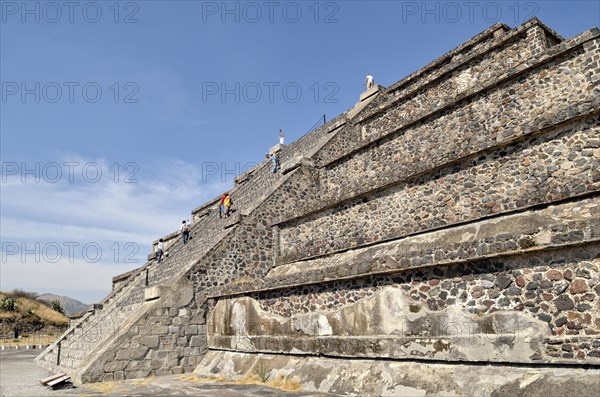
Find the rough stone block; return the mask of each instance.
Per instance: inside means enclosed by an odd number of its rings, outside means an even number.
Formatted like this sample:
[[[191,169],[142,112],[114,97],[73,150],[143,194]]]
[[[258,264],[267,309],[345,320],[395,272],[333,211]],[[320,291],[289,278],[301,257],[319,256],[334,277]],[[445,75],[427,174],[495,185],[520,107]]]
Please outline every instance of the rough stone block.
[[[149,370],[134,370],[130,371],[125,371],[125,379],[136,379],[147,378],[149,375],[151,371]]]
[[[159,344],[159,338],[156,334],[151,336],[145,336],[140,339],[141,343],[149,348],[157,348]]]
[[[199,314],[195,314],[190,321],[190,324],[205,324],[206,321],[204,316]]]
[[[118,351],[117,350],[116,359],[117,360],[129,360],[130,358],[130,351],[127,349],[122,349]]]
[[[137,370],[140,366],[140,362],[138,361],[130,361],[125,367],[124,369],[126,373],[129,371]]]
[[[157,376],[163,376],[172,375],[173,373],[172,369],[164,367],[153,372]]]
[[[147,335],[151,334],[152,328],[153,326],[150,324],[146,324],[141,327],[140,326],[139,334],[142,335]]]
[[[152,360],[151,361],[151,369],[155,371],[161,369],[163,364],[162,360],[154,359]]]
[[[143,370],[151,370],[152,364],[152,360],[147,359],[145,360],[140,361],[140,363],[138,367],[138,369]]]
[[[104,372],[107,373],[115,372],[123,370],[127,365],[128,361],[123,360],[119,360],[117,361],[113,361],[107,362],[104,366]]]
[[[165,291],[165,288],[160,286],[153,286],[145,289],[144,294],[144,299],[147,301],[153,300],[157,299],[161,297]]]
[[[156,325],[152,327],[151,335],[165,335],[169,333],[169,330],[168,326],[160,325]]]
[[[139,360],[145,357],[149,349],[146,347],[141,348],[135,349],[130,351],[130,356],[132,360]]]
[[[189,325],[185,327],[185,335],[196,335],[198,332],[198,327],[195,325]]]
[[[192,347],[197,347],[206,345],[206,338],[202,336],[192,336],[190,342],[189,346]]]

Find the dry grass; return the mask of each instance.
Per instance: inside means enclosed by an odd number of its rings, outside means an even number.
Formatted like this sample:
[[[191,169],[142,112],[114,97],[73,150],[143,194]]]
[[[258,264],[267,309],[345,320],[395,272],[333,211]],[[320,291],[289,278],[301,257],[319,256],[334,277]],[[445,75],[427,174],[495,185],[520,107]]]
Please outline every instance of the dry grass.
[[[69,318],[64,315],[33,299],[23,296],[16,296],[10,293],[0,292],[0,301],[8,296],[16,300],[17,310],[15,311],[0,310],[0,319],[1,333],[8,337],[14,332],[14,328],[21,329],[21,334],[18,339],[6,338],[0,339],[0,345],[13,347],[17,346],[22,347],[29,345],[46,345],[54,342],[62,333],[61,328],[65,329],[69,322]],[[37,329],[38,331],[32,332]]]
[[[251,384],[264,385],[265,383],[266,382],[262,382],[258,375],[254,374],[250,374],[252,375],[247,375],[242,378],[236,380],[228,381],[227,382],[227,383],[238,384]]]
[[[272,381],[266,382],[267,386],[278,389],[288,391],[301,391],[302,389],[300,382],[297,381],[286,376],[280,376]]]
[[[147,385],[152,383],[155,382],[156,378],[156,376],[152,375],[153,376],[149,376],[146,378],[140,379],[136,379],[132,380],[132,383],[140,386]]]
[[[263,382],[258,374],[252,374],[236,380],[229,380],[222,376],[216,377],[202,377],[186,375],[180,376],[180,379],[191,382],[206,383],[210,383],[241,384],[252,384],[271,387],[272,388],[287,391],[302,391],[301,383],[288,377],[280,376],[273,380],[264,382]]]
[[[301,391],[301,387],[300,383],[282,376],[272,381],[262,382],[259,377],[255,374],[236,381],[228,381],[224,376],[214,377],[201,377],[191,374],[187,374],[177,377],[182,381],[198,383],[212,383],[235,384],[255,384],[285,391]],[[147,378],[141,379],[129,380],[126,384],[121,381],[93,383],[85,385],[85,388],[104,394],[117,394],[132,391],[128,388],[131,383],[140,386],[150,385],[156,381],[156,377],[152,376]],[[81,397],[87,397],[92,396],[92,394],[85,394]]]
[[[35,300],[23,297],[16,297],[17,307],[17,312],[11,312],[0,310],[0,319],[6,319],[18,317],[22,318],[33,315],[37,316],[41,321],[50,324],[59,326],[68,324],[69,320],[67,316],[53,310],[47,306]],[[5,298],[7,296],[13,296],[10,293],[0,292],[0,300]]]
[[[24,312],[31,311],[43,320],[51,324],[56,325],[64,325],[69,323],[69,318],[63,314],[53,310],[50,308],[36,301],[32,301],[28,299],[24,298],[18,298],[17,303],[21,311]]]
[[[193,375],[183,375],[179,377],[182,380],[193,382],[202,383],[209,383],[213,382],[218,383],[227,383],[227,379],[222,376],[216,377],[201,377]]]
[[[246,375],[245,377],[235,381],[228,382],[226,383],[239,384],[251,384],[262,385],[281,390],[290,391],[301,391],[302,389],[300,382],[290,378],[282,376],[277,377],[276,379],[272,380],[263,381],[260,376],[256,374]]]

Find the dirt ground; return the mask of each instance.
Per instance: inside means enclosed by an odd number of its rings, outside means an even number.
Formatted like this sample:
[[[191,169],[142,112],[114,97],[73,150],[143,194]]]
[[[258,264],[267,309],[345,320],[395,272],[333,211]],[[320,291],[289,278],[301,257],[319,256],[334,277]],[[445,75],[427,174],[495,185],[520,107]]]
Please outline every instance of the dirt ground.
[[[141,396],[156,397],[180,396],[215,397],[278,397],[282,396],[299,397],[330,397],[335,395],[300,392],[288,392],[257,385],[231,384],[216,382],[208,382],[191,374],[142,379],[100,383],[85,385],[72,389],[52,390],[39,384],[39,380],[48,377],[51,373],[36,366],[32,360],[39,354],[38,350],[21,350],[0,350],[0,397],[76,396],[85,397],[105,396],[114,397],[137,397]]]

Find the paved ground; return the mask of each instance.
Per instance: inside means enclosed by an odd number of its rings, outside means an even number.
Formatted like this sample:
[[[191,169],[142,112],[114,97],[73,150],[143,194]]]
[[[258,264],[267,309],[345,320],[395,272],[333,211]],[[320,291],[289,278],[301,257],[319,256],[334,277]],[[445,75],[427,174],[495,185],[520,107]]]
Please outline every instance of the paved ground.
[[[0,397],[72,396],[89,397],[101,396],[120,397],[156,397],[179,396],[214,397],[278,397],[282,396],[299,397],[334,396],[330,394],[320,394],[301,392],[286,392],[257,385],[236,385],[220,383],[210,383],[204,382],[190,374],[186,375],[102,383],[86,385],[74,389],[52,390],[39,384],[39,380],[48,377],[50,373],[36,366],[32,361],[40,351],[34,350],[6,350],[0,352]]]

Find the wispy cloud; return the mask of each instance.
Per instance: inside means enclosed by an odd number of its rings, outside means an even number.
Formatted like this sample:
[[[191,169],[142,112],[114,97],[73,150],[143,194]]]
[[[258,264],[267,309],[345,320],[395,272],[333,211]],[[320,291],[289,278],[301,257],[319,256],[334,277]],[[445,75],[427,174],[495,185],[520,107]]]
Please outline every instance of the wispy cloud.
[[[19,257],[8,257],[6,261],[2,262],[1,290],[11,290],[16,288],[40,293],[51,292],[69,296],[88,304],[100,301],[102,297],[106,296],[110,290],[112,276],[131,270],[131,265],[123,264],[116,264],[111,266],[101,263],[92,263],[82,260],[72,262],[64,261],[57,263],[30,260],[26,262],[21,261]]]
[[[37,182],[33,175],[27,175],[24,181],[19,173],[2,176],[1,203],[2,221],[0,228],[2,239],[1,289],[19,288],[41,292],[51,287],[72,291],[80,298],[98,301],[110,291],[112,277],[119,273],[141,266],[150,250],[152,241],[176,230],[181,219],[189,219],[191,209],[201,204],[223,189],[222,184],[202,184],[201,171],[195,166],[176,160],[162,160],[160,169],[134,175],[135,183],[124,183],[122,174],[116,181],[110,170],[112,164],[104,159],[89,160],[72,154],[67,162],[78,162],[81,168],[86,164],[93,164],[104,172],[102,178],[91,177],[83,178],[81,173],[74,173],[72,180],[66,171],[60,179],[42,174]],[[63,164],[66,160],[55,163]]]

